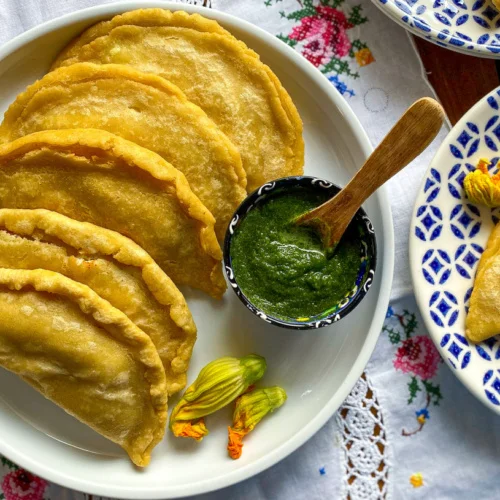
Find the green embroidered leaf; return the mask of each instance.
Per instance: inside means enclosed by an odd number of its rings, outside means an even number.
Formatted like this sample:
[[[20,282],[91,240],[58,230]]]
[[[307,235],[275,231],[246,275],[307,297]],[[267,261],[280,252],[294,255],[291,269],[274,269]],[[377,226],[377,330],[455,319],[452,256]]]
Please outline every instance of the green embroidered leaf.
[[[406,338],[410,338],[413,333],[414,333],[418,326],[418,323],[416,319],[416,315],[414,313],[410,313],[408,310],[404,310],[403,315],[406,320],[406,321],[403,326],[404,326],[405,334],[406,334]]]
[[[297,40],[293,40],[288,37],[281,34],[277,35],[277,38],[289,45],[289,46],[293,47],[297,44]]]
[[[419,385],[418,382],[417,378],[414,376],[412,376],[411,380],[412,381],[408,383],[408,385],[410,396],[408,400],[408,404],[412,403],[416,397],[417,393],[422,390]]]
[[[348,61],[343,60],[333,57],[321,70],[322,73],[325,74],[332,72],[334,72],[338,74],[342,74],[354,78],[359,78],[359,73],[351,72]]]
[[[348,18],[348,22],[354,25],[360,25],[368,21],[368,18],[362,16],[361,13],[362,9],[363,9],[361,5],[360,5],[353,7],[350,14]]]
[[[392,328],[387,327],[383,327],[383,331],[387,333],[390,342],[395,345],[399,343],[400,343],[401,339],[400,333],[396,330]]]
[[[298,21],[306,17],[314,17],[318,15],[318,14],[311,1],[304,1],[304,8],[300,10],[294,12],[287,15],[286,18],[290,20],[294,20]]]
[[[439,405],[440,401],[443,397],[441,393],[440,388],[437,384],[435,386],[432,382],[424,380],[425,381],[422,381],[424,386],[427,393],[434,405]]]
[[[4,500],[5,498],[4,494],[2,493],[0,493],[0,500]]]
[[[341,6],[344,2],[346,0],[320,0],[320,4],[323,6],[328,6],[333,8],[337,8]]]
[[[18,469],[18,466],[9,460],[5,457],[1,456],[0,459],[1,464],[4,466],[6,466],[11,469],[16,470]]]
[[[351,58],[355,57],[355,53],[360,50],[363,49],[368,48],[367,44],[358,39],[355,39],[351,44],[351,48],[349,54]]]

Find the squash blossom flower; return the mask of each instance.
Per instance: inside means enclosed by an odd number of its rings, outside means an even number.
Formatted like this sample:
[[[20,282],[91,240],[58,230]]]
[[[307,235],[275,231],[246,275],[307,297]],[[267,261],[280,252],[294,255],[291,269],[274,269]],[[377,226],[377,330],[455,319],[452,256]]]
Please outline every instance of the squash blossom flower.
[[[264,358],[256,354],[252,354],[241,358],[225,357],[213,361],[204,367],[193,384],[187,389],[179,403],[175,407],[170,416],[169,426],[174,435],[178,437],[191,437],[200,442],[208,433],[203,418],[227,405],[247,390],[249,386],[253,384],[263,376],[267,366]]]
[[[480,159],[475,171],[468,173],[464,180],[464,188],[468,198],[471,202],[485,205],[491,208],[500,206],[500,174],[490,175],[488,171],[488,167],[491,163],[486,159]]]
[[[243,444],[242,441],[244,436],[253,430],[263,417],[283,405],[287,398],[286,392],[281,388],[277,386],[275,387],[254,389],[254,391],[245,393],[236,400],[235,411],[233,417],[233,423],[232,427],[228,427],[228,451],[230,458],[237,459],[241,456]]]

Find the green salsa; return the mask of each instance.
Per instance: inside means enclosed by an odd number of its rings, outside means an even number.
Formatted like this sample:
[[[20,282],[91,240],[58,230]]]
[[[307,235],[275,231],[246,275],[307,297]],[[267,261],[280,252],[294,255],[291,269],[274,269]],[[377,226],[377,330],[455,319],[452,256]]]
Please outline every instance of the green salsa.
[[[326,201],[326,195],[302,188],[295,189],[273,195],[261,205],[257,206],[246,215],[232,237],[230,252],[235,278],[242,291],[252,303],[268,315],[287,320],[291,318],[303,321],[329,311],[354,288],[360,265],[360,232],[355,222],[350,225],[332,257],[327,259],[320,239],[312,229],[294,225],[293,221],[296,217]]]

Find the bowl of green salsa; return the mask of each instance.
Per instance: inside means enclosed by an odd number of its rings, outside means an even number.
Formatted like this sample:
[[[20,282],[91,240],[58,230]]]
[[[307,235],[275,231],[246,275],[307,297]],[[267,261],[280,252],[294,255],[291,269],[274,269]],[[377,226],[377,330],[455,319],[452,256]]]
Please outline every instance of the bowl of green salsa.
[[[333,253],[326,252],[318,236],[311,228],[296,225],[292,222],[300,215],[320,205],[335,195],[341,188],[328,181],[312,177],[301,176],[284,178],[265,184],[247,197],[236,211],[229,225],[224,242],[224,268],[232,289],[247,308],[266,322],[282,327],[300,330],[318,328],[330,325],[350,313],[367,293],[374,278],[376,263],[376,241],[373,226],[363,209],[359,210]]]

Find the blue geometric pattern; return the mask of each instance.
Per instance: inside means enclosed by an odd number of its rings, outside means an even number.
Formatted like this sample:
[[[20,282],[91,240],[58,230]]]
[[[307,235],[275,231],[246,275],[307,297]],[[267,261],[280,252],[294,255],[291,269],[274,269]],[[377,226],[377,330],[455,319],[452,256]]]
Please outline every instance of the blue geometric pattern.
[[[476,349],[478,353],[483,359],[487,361],[498,360],[500,359],[500,343],[499,338],[495,337],[486,340],[480,344],[476,344]]]
[[[465,314],[467,315],[469,310],[470,300],[472,294],[473,288],[474,287],[470,287],[466,292],[464,296],[464,306]]]
[[[479,208],[476,206],[469,203],[465,204],[457,204],[450,213],[450,227],[454,235],[463,241],[466,237],[471,239],[479,233],[481,225],[481,216]]]
[[[497,370],[490,369],[484,374],[483,381],[483,385],[486,396],[491,403],[495,405],[500,405],[500,370],[496,369]]]
[[[430,284],[445,284],[450,275],[452,270],[451,260],[447,253],[438,249],[437,250],[431,249],[426,252],[422,260],[422,271],[425,278]]]
[[[474,243],[469,244],[462,244],[457,249],[454,256],[454,263],[457,271],[460,276],[467,279],[471,279],[474,274],[475,269],[483,251],[482,247]]]
[[[432,241],[440,236],[443,225],[443,215],[438,207],[431,205],[423,205],[418,208],[416,215],[420,223],[415,229],[415,234],[423,241]]]
[[[476,396],[500,414],[500,330],[497,336],[478,343],[470,342],[465,328],[471,300],[474,296],[474,280],[480,260],[494,225],[500,222],[500,208],[491,209],[485,206],[473,204],[467,198],[463,185],[465,177],[469,172],[474,171],[480,159],[485,157],[490,163],[489,174],[498,174],[500,165],[500,88],[488,95],[459,122],[450,133],[427,171],[415,204],[415,210],[410,231],[410,262],[416,295],[429,332],[441,355],[457,376]],[[461,0],[448,0],[447,8],[443,2],[440,12],[450,7],[448,15],[454,22],[462,15],[468,15],[470,20],[471,8],[469,2],[466,8],[460,6]],[[404,0],[411,10],[427,0]],[[485,2],[482,12],[488,9]]]
[[[451,333],[447,333],[441,338],[440,346],[447,354],[447,358],[452,367],[456,369],[464,369],[469,365],[471,358],[471,351],[470,346],[465,337],[457,333],[449,334]]]
[[[429,302],[430,314],[432,319],[437,326],[444,327],[450,327],[454,325],[458,317],[459,313],[458,302],[455,296],[451,293],[447,291],[441,292],[437,291],[432,294]]]
[[[475,166],[469,163],[461,164],[463,163],[456,163],[451,169],[448,176],[448,188],[451,195],[455,198],[459,200],[465,199],[465,194],[463,190],[463,181],[467,174],[472,171],[475,170]]]
[[[491,57],[500,56],[500,14],[493,6],[490,0],[378,0],[378,6],[397,21],[403,23],[412,32],[441,46],[465,53],[480,53]]]
[[[426,178],[424,186],[424,192],[427,196],[426,201],[428,203],[433,202],[439,193],[440,189],[441,177],[439,173],[436,169],[430,169],[430,175]]]

